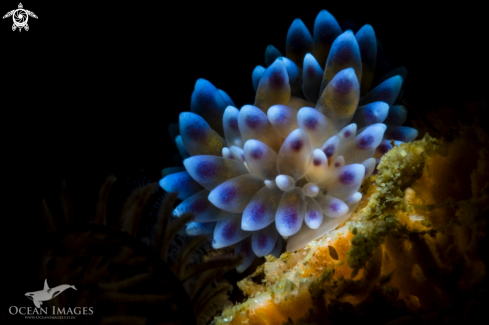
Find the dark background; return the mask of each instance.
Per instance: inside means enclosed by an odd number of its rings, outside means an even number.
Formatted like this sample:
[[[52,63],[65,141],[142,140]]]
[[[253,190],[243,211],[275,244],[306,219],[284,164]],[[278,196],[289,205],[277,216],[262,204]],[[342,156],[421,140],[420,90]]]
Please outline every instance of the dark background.
[[[462,109],[468,99],[484,99],[488,85],[488,58],[486,9],[464,2],[456,6],[394,1],[384,6],[372,2],[294,1],[228,2],[222,4],[206,1],[149,2],[144,1],[107,4],[79,2],[45,3],[38,1],[23,1],[24,8],[35,12],[40,19],[29,18],[30,31],[11,32],[12,18],[1,20],[0,29],[2,67],[1,108],[1,151],[4,209],[2,215],[2,277],[9,285],[21,282],[36,266],[29,262],[37,245],[42,225],[39,211],[41,198],[47,199],[55,213],[60,181],[66,178],[78,215],[92,215],[97,192],[105,177],[113,172],[120,180],[133,181],[143,178],[158,180],[162,168],[173,166],[172,154],[176,153],[167,133],[168,123],[177,122],[179,113],[190,109],[190,98],[196,78],[205,78],[228,93],[238,107],[254,101],[251,74],[256,64],[264,65],[264,50],[271,43],[284,53],[287,30],[294,18],[301,18],[311,32],[317,14],[323,8],[333,14],[341,25],[348,18],[355,22],[357,29],[367,23],[372,25],[393,68],[403,65],[408,71],[404,97],[411,105],[423,110],[446,106]],[[18,6],[18,1],[3,1],[0,7],[2,15]],[[11,295],[24,294],[16,290]]]

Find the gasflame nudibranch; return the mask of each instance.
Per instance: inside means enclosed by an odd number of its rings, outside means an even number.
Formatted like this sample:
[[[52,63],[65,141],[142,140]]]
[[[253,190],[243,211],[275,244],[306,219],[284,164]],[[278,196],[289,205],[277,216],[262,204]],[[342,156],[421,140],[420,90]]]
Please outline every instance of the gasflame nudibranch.
[[[213,234],[213,248],[235,245],[235,254],[245,254],[245,260],[237,269],[241,272],[249,266],[256,256],[280,253],[285,238],[289,252],[304,247],[309,242],[332,230],[349,217],[362,197],[358,191],[363,181],[373,173],[380,157],[391,148],[391,139],[398,143],[416,139],[417,130],[402,126],[407,117],[407,109],[401,105],[396,105],[402,95],[401,91],[407,71],[401,67],[379,79],[377,86],[372,87],[379,45],[372,27],[367,24],[354,33],[350,30],[342,31],[334,17],[324,9],[317,16],[312,35],[300,19],[293,20],[286,38],[286,53],[284,57],[274,46],[269,45],[264,56],[267,67],[257,66],[252,73],[252,82],[256,92],[254,104],[237,109],[228,94],[203,79],[197,80],[191,99],[190,112],[181,112],[178,125],[170,125],[170,131],[183,160],[184,167],[166,169],[164,178],[160,180],[160,186],[168,192],[177,191],[182,202],[173,210],[176,217],[186,212],[193,212],[197,218],[186,229],[188,235]]]

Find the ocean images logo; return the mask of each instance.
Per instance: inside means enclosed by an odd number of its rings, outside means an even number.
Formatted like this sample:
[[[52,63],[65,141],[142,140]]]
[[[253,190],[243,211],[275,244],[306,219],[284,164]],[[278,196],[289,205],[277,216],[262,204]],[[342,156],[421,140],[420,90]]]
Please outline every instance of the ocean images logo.
[[[76,290],[75,286],[71,285],[60,285],[56,287],[50,289],[47,282],[46,278],[44,284],[44,289],[40,291],[26,293],[25,296],[29,299],[33,301],[34,305],[38,308],[40,308],[42,304],[42,301],[46,301],[50,300],[54,298],[61,293],[69,288]]]
[[[21,307],[11,306],[9,309],[9,314],[14,315],[20,314],[29,318],[36,318],[43,319],[52,318],[58,319],[62,318],[66,319],[70,318],[73,319],[75,315],[93,315],[93,307],[57,308],[53,305],[52,312],[52,316],[33,316],[36,315],[48,315],[48,307],[41,307],[44,301],[48,301],[56,297],[67,289],[72,289],[77,290],[74,285],[69,285],[65,284],[50,288],[49,287],[46,278],[44,284],[44,289],[39,291],[25,293],[25,296],[34,302],[35,308],[29,307]],[[66,316],[71,315],[73,316]]]
[[[13,10],[9,12],[3,16],[3,19],[7,18],[11,16],[12,16],[13,21],[12,30],[13,32],[18,28],[20,33],[23,27],[27,32],[29,29],[29,27],[27,23],[28,21],[29,16],[37,19],[38,17],[31,11],[23,9],[23,7],[22,3],[19,3],[18,8]]]

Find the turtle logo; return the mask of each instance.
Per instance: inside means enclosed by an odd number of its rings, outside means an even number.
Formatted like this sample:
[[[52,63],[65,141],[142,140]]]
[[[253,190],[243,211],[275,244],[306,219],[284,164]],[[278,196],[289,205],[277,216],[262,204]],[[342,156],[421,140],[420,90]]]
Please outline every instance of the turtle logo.
[[[18,8],[9,12],[3,16],[3,19],[7,18],[11,16],[13,17],[13,20],[12,31],[14,31],[18,28],[20,33],[23,27],[27,32],[29,29],[29,27],[27,23],[28,21],[28,17],[30,16],[37,19],[39,17],[32,12],[28,10],[23,9],[23,5],[19,2]]]

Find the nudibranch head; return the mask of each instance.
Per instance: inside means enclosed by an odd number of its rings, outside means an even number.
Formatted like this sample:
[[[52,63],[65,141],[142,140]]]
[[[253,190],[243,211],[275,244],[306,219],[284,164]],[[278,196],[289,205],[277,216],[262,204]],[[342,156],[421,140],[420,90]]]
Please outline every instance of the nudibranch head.
[[[362,196],[358,191],[363,181],[373,173],[380,157],[392,147],[391,141],[404,142],[413,140],[417,135],[416,129],[400,126],[407,119],[406,108],[397,104],[406,74],[405,68],[397,68],[379,80],[379,84],[371,89],[377,58],[377,42],[373,28],[366,24],[355,34],[350,30],[342,31],[334,17],[323,9],[316,18],[313,36],[299,18],[293,21],[287,35],[285,57],[273,46],[268,47],[265,54],[266,67],[257,66],[252,73],[252,83],[256,93],[254,105],[246,105],[238,110],[229,96],[206,80],[198,79],[191,100],[191,112],[180,113],[178,127],[170,126],[178,149],[184,160],[184,170],[169,169],[159,184],[167,191],[177,191],[182,201],[173,213],[178,216],[189,211],[196,215],[195,221],[188,225],[187,232],[192,235],[213,233],[213,248],[235,245],[235,254],[242,253],[247,257],[237,271],[245,270],[256,256],[280,253],[283,239],[287,239],[287,250],[296,250],[332,230],[349,217],[358,204]]]

